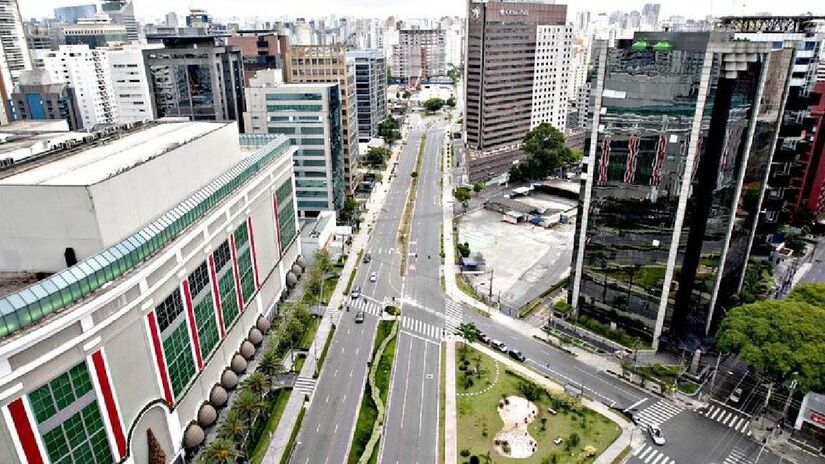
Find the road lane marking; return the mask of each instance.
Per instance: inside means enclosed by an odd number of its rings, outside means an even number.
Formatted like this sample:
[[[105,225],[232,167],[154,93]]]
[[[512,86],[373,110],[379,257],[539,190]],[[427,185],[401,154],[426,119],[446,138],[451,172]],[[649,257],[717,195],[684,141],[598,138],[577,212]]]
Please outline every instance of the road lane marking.
[[[627,412],[639,406],[649,399],[647,398],[643,398],[630,406],[624,409],[623,412]]]

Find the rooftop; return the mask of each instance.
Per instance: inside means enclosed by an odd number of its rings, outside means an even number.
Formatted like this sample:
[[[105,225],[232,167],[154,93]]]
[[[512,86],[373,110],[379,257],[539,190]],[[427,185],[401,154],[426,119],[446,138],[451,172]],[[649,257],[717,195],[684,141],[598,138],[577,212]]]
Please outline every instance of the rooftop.
[[[56,120],[52,121],[16,121],[0,128],[0,161],[9,158],[16,162],[55,148],[58,144],[73,140],[79,140],[89,134],[78,132],[70,132],[66,120]]]
[[[149,160],[229,123],[219,124],[212,122],[170,122],[140,126],[134,132],[116,131],[107,135],[115,135],[92,140],[81,148],[75,147],[61,149],[49,157],[26,169],[21,169],[5,177],[0,173],[0,185],[46,185],[77,186],[92,185],[97,183]],[[71,139],[77,137],[65,137]]]

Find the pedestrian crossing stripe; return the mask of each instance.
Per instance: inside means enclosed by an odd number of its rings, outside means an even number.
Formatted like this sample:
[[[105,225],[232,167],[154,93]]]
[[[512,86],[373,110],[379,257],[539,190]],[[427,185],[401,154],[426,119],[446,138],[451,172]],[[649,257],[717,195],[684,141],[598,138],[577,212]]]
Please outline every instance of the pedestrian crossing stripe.
[[[748,461],[746,453],[735,447],[728,456],[724,459],[723,464],[750,464],[753,462],[749,460]]]
[[[310,395],[314,392],[315,387],[317,383],[316,379],[305,377],[298,377],[294,385],[294,389],[298,390],[300,392]]]
[[[401,324],[402,330],[422,334],[427,337],[437,340],[442,339],[442,328],[419,320],[407,317],[401,317]]]
[[[711,404],[702,413],[702,415],[740,433],[744,433],[751,437],[752,431],[750,430],[751,420],[749,417],[734,412],[717,405]]]
[[[350,311],[355,311],[364,310],[365,313],[370,314],[377,317],[380,317],[383,310],[381,306],[376,303],[369,301],[364,298],[357,298],[347,303],[350,307]]]
[[[646,464],[675,464],[676,460],[669,457],[652,445],[646,444],[641,447],[633,451],[632,455],[636,457],[640,461]]]
[[[651,425],[658,426],[680,413],[684,411],[684,409],[664,401],[659,401],[639,412],[635,414],[637,421],[644,426]]]

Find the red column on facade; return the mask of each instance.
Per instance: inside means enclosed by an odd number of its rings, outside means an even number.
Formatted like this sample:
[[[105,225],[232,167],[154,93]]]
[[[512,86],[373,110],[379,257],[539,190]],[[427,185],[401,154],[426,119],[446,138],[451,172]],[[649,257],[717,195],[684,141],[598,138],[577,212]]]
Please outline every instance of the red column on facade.
[[[126,441],[122,423],[119,411],[112,387],[105,360],[101,349],[92,354],[91,358],[95,373],[103,400],[105,408],[107,421],[114,439],[119,459],[125,458],[126,454]]]
[[[187,322],[194,349],[196,363],[199,371],[203,366],[203,360],[199,340],[196,321],[191,294],[188,282],[186,279],[182,283],[182,287],[187,313]]]
[[[247,218],[247,223],[249,235],[250,249],[251,257],[251,261],[253,268],[253,272],[255,283],[256,288],[260,288],[260,284],[258,267],[257,262],[256,251],[254,237],[252,220],[251,216]]]
[[[8,408],[15,431],[12,435],[16,435],[16,438],[19,442],[24,454],[21,458],[25,457],[26,464],[43,464],[44,460],[37,443],[34,426],[30,417],[26,411],[23,398],[18,398],[9,404]]]
[[[170,408],[174,405],[174,399],[172,393],[170,382],[163,354],[162,344],[160,339],[160,335],[154,311],[147,314],[147,319],[156,363],[160,377],[162,387],[165,399]]]
[[[215,310],[221,339],[223,339],[225,335],[225,327],[223,318],[221,301],[214,259],[213,255],[211,253],[208,258],[208,263],[213,294]]]

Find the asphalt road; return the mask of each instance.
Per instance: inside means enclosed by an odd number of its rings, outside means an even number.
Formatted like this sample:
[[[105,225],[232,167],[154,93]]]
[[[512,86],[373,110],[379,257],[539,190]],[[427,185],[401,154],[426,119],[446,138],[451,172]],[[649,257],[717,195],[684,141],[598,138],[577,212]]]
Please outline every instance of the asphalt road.
[[[349,300],[352,310],[343,312],[332,341],[309,408],[304,418],[290,462],[308,464],[344,463],[347,459],[367,375],[367,364],[370,358],[378,321],[384,306],[394,297],[400,298],[402,284],[399,273],[400,262],[397,251],[397,235],[403,209],[391,205],[403,205],[409,185],[420,138],[423,133],[423,127],[413,127],[408,136],[407,144],[398,160],[397,175],[390,183],[386,206],[380,212],[366,247],[373,259],[369,264],[359,263],[354,283],[362,286],[362,297],[357,300]],[[365,321],[361,325],[354,322],[356,311],[365,308]],[[376,272],[377,282],[369,282],[369,274]]]

